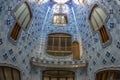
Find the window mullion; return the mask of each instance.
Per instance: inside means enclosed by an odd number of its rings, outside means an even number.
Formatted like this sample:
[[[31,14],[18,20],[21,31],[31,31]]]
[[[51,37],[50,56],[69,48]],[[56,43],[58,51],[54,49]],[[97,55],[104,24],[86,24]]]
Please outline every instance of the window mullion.
[[[4,78],[4,80],[6,80],[5,71],[4,67],[3,69],[2,67]]]
[[[53,41],[52,39],[52,47],[51,45],[53,51],[54,49],[54,37],[52,37]]]
[[[61,51],[61,35],[59,38],[58,50]]]
[[[67,38],[65,38],[65,51],[67,51]]]

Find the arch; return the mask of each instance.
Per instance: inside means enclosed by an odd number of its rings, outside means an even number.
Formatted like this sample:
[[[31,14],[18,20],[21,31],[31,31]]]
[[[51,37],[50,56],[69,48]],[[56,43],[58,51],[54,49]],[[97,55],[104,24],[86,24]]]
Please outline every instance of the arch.
[[[0,80],[21,80],[21,78],[20,71],[17,69],[13,67],[7,66],[0,66]]]
[[[79,43],[76,41],[72,43],[72,48],[73,56],[73,60],[79,60],[80,58],[80,49],[79,51],[80,47],[79,49]]]

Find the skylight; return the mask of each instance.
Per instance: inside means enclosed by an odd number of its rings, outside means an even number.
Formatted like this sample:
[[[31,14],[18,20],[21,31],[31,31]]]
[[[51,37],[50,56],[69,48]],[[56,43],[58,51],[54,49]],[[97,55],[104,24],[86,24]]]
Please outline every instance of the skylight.
[[[65,3],[69,0],[54,0],[55,2],[60,3]]]

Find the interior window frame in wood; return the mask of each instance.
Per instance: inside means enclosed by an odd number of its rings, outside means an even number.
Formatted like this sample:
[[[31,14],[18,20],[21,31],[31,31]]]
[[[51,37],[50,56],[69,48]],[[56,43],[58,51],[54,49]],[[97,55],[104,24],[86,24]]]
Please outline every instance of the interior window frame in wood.
[[[48,38],[46,49],[46,53],[53,56],[63,56],[67,56],[72,54],[72,39],[71,35],[67,34],[59,33],[52,33],[54,34],[50,34],[49,33]],[[50,43],[52,45],[49,47],[48,44],[50,44],[48,43],[50,39],[52,39],[52,43]],[[63,49],[63,46],[60,45],[64,42],[65,43],[64,46],[65,44],[64,48],[66,49]],[[67,44],[68,40],[70,42],[71,43]],[[63,41],[62,42],[63,37],[65,41]],[[54,45],[57,45],[58,42],[58,47]],[[59,41],[56,41],[57,40]],[[58,54],[59,54],[60,55],[58,55]]]
[[[102,70],[104,71],[100,71],[96,73],[95,80],[116,80],[118,79],[115,79],[116,74],[118,74],[118,72],[120,76],[120,71],[120,70]],[[119,79],[117,80],[119,80],[120,78],[119,76]]]
[[[52,78],[57,78],[55,79],[60,80],[60,78],[65,78],[63,79],[68,80],[68,78],[73,78],[71,79],[75,80],[75,72],[71,71],[63,70],[45,70],[47,71],[43,71],[42,76],[42,80],[45,80],[44,77],[48,77],[49,80],[52,80]],[[61,75],[60,71],[61,72],[65,72],[63,73],[68,72],[69,72],[69,76],[68,74],[64,75]],[[52,71],[53,71],[57,74],[52,75],[54,74],[48,74]]]
[[[109,38],[109,35],[107,30],[105,26],[105,21],[106,21],[106,19],[103,21],[100,15],[99,15],[99,12],[96,11],[96,8],[100,8],[103,11],[106,16],[107,19],[107,15],[106,12],[104,11],[105,10],[98,6],[97,4],[95,4],[90,13],[90,15],[89,15],[89,21],[92,28],[94,32],[99,31],[100,34],[100,37],[101,37],[101,41],[104,44],[106,43],[109,42],[110,38]],[[95,11],[101,22],[102,21],[102,23],[100,27],[98,24],[93,14],[93,12]],[[96,29],[95,26],[93,25],[93,23],[92,23],[92,19],[94,19],[95,23],[97,26],[96,27],[98,28]],[[93,18],[92,17],[93,17]],[[104,34],[104,35],[103,35]]]
[[[14,73],[14,70],[18,72],[18,74],[19,78],[16,79],[18,80],[18,79],[21,80],[21,74],[19,70],[15,68],[6,66],[0,66],[1,71],[2,69],[2,73],[1,77],[3,74],[3,80],[11,80],[16,80],[14,76],[16,75],[13,75],[17,73]],[[8,70],[7,70],[7,74],[6,73],[5,71],[6,69],[9,69],[11,74],[12,75],[8,74]],[[8,79],[7,75],[8,75],[9,77],[10,75],[11,79],[10,78]]]
[[[62,14],[58,13],[55,13],[53,16],[52,24],[55,26],[64,26],[68,25],[68,18],[67,14],[60,13]],[[57,23],[58,20],[54,20],[55,16],[59,17],[57,16],[63,16],[65,19],[66,23],[62,24],[64,23]],[[62,19],[61,20],[62,22]],[[56,23],[55,24],[55,22],[56,22]]]
[[[18,37],[21,30],[21,29],[26,29],[25,30],[27,29],[30,22],[32,18],[32,13],[30,7],[27,2],[22,3],[20,6],[18,6],[14,13],[15,17],[16,17],[16,23],[15,24],[10,34],[10,38],[15,41],[16,41]],[[22,6],[24,6],[25,4],[25,7],[18,16],[19,19],[17,19],[17,16],[15,14]],[[23,15],[25,15],[24,17],[22,21],[22,26],[19,22],[19,20],[22,16]],[[28,13],[26,15],[25,14],[25,11],[28,10]],[[27,18],[29,19],[27,22],[27,23],[24,22],[28,19]],[[23,25],[26,24],[25,26],[25,28],[23,28]],[[30,18],[28,18],[28,17],[29,17]]]
[[[72,44],[72,48],[73,56],[73,60],[76,60],[74,61],[79,60],[80,60],[80,47],[78,42],[76,41],[75,40]]]

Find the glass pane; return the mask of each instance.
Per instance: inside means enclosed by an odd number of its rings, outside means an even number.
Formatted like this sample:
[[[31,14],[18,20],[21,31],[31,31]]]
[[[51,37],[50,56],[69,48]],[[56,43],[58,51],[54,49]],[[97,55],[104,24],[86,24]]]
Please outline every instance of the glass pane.
[[[11,68],[6,68],[8,67],[4,68],[4,72],[5,74],[6,80],[12,80]]]
[[[51,80],[57,80],[57,78],[51,78]]]
[[[66,78],[59,78],[59,80],[66,80]]]
[[[21,26],[25,18],[29,12],[28,9],[25,9],[25,10],[20,17],[18,21],[20,25],[21,23]]]
[[[22,26],[24,28],[26,28],[28,23],[29,23],[30,17],[30,15],[28,15],[24,22]]]
[[[63,25],[67,24],[67,16],[63,14],[55,14],[53,18],[53,24],[58,25]]]
[[[61,50],[65,50],[65,38],[63,36],[61,39]]]
[[[44,80],[49,80],[49,77],[44,77]]]
[[[48,39],[48,43],[47,48],[48,50],[52,50],[52,48],[53,38],[49,37]]]
[[[59,38],[54,38],[54,50],[58,50]]]
[[[13,70],[13,76],[14,80],[20,80],[19,71],[17,70]]]
[[[71,38],[66,38],[67,40],[67,50],[71,50]]]
[[[0,80],[4,80],[4,76],[3,73],[2,68],[0,68]]]
[[[24,9],[26,8],[26,4],[24,2],[17,10],[15,13],[16,18],[18,19],[18,18]]]
[[[93,13],[94,17],[97,22],[98,25],[100,28],[103,23],[98,14],[94,11]]]
[[[100,8],[96,8],[96,10],[102,18],[102,19],[104,22],[107,16],[104,11]]]
[[[91,18],[91,22],[93,25],[93,27],[95,31],[98,30],[98,27],[96,23],[94,18],[93,17],[92,15]]]
[[[57,20],[57,16],[54,16],[53,23],[56,24],[57,24],[56,21]]]
[[[67,78],[67,80],[75,80],[72,78]]]
[[[120,72],[115,72],[114,76],[114,80],[120,80]]]

